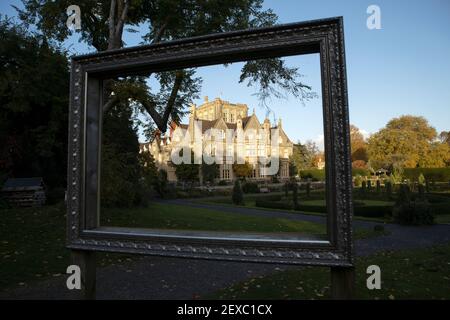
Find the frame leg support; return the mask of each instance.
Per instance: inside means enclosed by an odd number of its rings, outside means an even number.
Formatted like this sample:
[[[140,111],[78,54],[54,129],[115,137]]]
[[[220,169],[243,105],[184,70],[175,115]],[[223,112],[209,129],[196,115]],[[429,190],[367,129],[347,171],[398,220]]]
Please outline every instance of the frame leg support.
[[[331,267],[331,298],[337,300],[352,299],[354,298],[355,284],[355,271],[354,267]]]
[[[81,275],[81,288],[80,292],[79,299],[94,300],[96,296],[96,257],[94,251],[78,250],[71,250],[71,263],[80,267]]]

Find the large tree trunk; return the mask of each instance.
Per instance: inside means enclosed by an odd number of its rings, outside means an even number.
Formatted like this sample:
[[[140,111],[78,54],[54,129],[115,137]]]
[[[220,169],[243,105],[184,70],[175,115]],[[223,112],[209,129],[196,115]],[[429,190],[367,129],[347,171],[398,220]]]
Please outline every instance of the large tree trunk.
[[[129,8],[130,0],[111,0],[110,10],[108,24],[109,31],[107,52],[108,51],[122,48],[123,44],[122,38],[123,34],[123,30],[127,17]],[[138,102],[143,106],[153,120],[160,131],[164,133],[167,129],[168,121],[175,105],[176,98],[183,79],[183,71],[177,71],[172,91],[162,115],[157,111],[154,104],[148,99],[144,99],[135,97]],[[107,101],[103,106],[103,112],[106,112],[120,100],[116,96],[111,96],[113,80],[107,80],[104,84],[104,101]],[[168,17],[157,31],[153,40],[152,43],[160,42],[168,23]]]

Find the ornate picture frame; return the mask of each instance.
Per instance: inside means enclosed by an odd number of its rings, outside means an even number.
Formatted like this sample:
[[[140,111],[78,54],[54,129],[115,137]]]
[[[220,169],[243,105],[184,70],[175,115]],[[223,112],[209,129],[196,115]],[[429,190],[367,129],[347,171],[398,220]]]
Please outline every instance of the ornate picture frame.
[[[67,248],[78,250],[120,252],[178,257],[260,262],[348,267],[353,265],[352,214],[352,188],[347,88],[343,22],[342,17],[338,17],[257,29],[223,33],[73,57],[71,61],[71,80],[69,130],[67,212]],[[328,212],[327,227],[328,241],[269,239],[223,233],[193,233],[164,230],[151,230],[131,228],[101,227],[99,221],[100,162],[102,103],[102,81],[113,76],[131,75],[233,62],[254,59],[304,54],[320,53],[326,163],[326,199]]]

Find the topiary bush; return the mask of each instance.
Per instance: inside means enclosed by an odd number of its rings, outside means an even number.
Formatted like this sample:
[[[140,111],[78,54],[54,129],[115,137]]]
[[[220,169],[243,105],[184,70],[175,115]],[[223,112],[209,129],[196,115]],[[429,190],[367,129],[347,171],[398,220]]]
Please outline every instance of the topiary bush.
[[[294,209],[298,209],[299,207],[298,191],[298,187],[297,183],[293,183],[292,185],[293,199],[293,203]]]
[[[240,182],[239,180],[236,180],[234,184],[232,196],[232,202],[236,205],[244,205],[244,200],[243,193]]]
[[[382,181],[378,180],[376,182],[376,193],[379,194],[381,193],[381,182]]]
[[[354,178],[354,186],[357,187],[361,187],[361,185],[363,181],[363,177],[359,174],[357,174]]]
[[[427,199],[423,197],[419,197],[415,199],[412,199],[410,192],[409,186],[405,185],[401,185],[396,203],[392,211],[392,214],[395,222],[406,225],[430,225],[434,223],[434,215],[431,207]]]
[[[392,198],[392,183],[390,181],[386,181],[385,184],[386,195],[389,200],[393,199]]]

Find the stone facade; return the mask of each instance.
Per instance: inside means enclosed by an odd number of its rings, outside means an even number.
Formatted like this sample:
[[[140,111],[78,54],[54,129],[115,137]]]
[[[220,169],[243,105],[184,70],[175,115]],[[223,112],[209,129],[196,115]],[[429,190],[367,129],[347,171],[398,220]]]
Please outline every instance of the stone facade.
[[[150,151],[154,158],[158,169],[163,169],[167,171],[169,181],[178,181],[171,160],[172,149],[180,144],[180,140],[174,133],[178,128],[187,131],[191,140],[191,147],[195,141],[199,141],[195,135],[200,133],[202,136],[200,141],[204,141],[211,128],[224,133],[231,130],[244,133],[245,138],[241,143],[235,138],[230,140],[220,139],[208,144],[204,149],[206,153],[214,155],[216,148],[220,145],[222,151],[223,163],[219,165],[219,175],[218,180],[234,180],[236,177],[233,171],[231,162],[235,162],[237,149],[242,148],[245,159],[254,169],[249,179],[258,180],[269,180],[273,176],[266,174],[258,159],[270,156],[272,142],[272,132],[277,128],[278,140],[279,170],[275,175],[282,180],[289,178],[289,159],[293,152],[293,144],[283,130],[281,118],[276,125],[272,125],[267,117],[261,124],[254,111],[249,116],[247,104],[234,104],[219,98],[210,101],[206,96],[204,103],[199,106],[192,105],[190,112],[188,124],[171,124],[169,133],[165,135],[156,134],[152,141],[140,145],[141,151]],[[201,122],[201,131],[196,131],[195,124]]]

